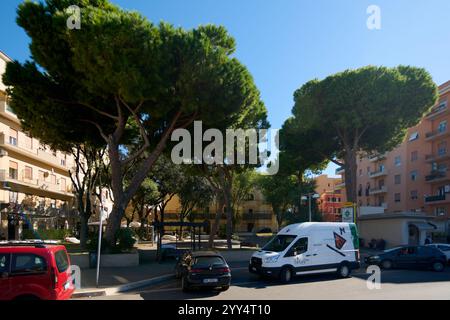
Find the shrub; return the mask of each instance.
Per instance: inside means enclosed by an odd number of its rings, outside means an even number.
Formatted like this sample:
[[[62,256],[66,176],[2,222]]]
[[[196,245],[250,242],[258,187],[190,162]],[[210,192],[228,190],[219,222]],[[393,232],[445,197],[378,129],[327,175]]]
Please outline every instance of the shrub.
[[[119,230],[116,235],[117,241],[117,248],[121,251],[129,251],[133,249],[134,245],[136,242],[136,235],[131,228],[125,228]]]
[[[52,240],[63,240],[70,235],[70,234],[69,230],[61,229],[53,229],[43,230],[45,229],[37,230],[33,230],[27,229],[22,231],[22,239],[31,239]]]

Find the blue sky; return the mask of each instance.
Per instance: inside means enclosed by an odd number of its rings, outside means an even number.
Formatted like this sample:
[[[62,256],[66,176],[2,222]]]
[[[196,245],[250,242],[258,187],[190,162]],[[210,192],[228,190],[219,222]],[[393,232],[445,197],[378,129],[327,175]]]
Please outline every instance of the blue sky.
[[[238,42],[236,56],[247,66],[253,75],[269,112],[269,119],[273,128],[279,128],[291,113],[293,91],[310,79],[319,78],[350,68],[355,68],[371,64],[390,66],[405,64],[425,67],[432,75],[436,83],[440,84],[450,79],[450,1],[446,0],[369,0],[164,0],[112,0],[123,8],[137,10],[154,22],[164,21],[187,28],[209,23],[224,25]],[[0,49],[14,59],[22,61],[29,57],[28,40],[24,33],[15,23],[15,11],[20,0],[2,0],[0,6]],[[370,30],[366,27],[367,7],[374,4],[381,8],[381,30]],[[333,174],[335,166],[330,166],[326,173]]]

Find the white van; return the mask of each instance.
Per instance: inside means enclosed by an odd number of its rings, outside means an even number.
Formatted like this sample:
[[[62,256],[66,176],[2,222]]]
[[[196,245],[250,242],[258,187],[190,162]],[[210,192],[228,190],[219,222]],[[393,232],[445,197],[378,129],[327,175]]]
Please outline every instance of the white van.
[[[263,276],[277,277],[283,282],[290,282],[295,275],[335,272],[341,277],[349,277],[352,270],[360,268],[359,245],[358,229],[354,223],[327,223],[313,222],[309,223],[294,224],[285,227],[259,251],[254,253],[249,263],[249,271]]]

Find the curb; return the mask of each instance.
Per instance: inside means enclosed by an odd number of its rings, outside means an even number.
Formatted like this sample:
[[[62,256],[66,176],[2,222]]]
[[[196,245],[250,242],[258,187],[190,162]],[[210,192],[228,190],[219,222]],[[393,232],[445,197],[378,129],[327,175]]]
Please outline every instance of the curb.
[[[157,284],[171,279],[175,279],[175,275],[165,275],[153,278],[130,283],[123,285],[115,287],[111,287],[103,289],[93,289],[92,291],[80,292],[76,292],[72,295],[72,299],[75,298],[86,298],[104,296],[108,296],[115,295],[133,290],[144,287]]]

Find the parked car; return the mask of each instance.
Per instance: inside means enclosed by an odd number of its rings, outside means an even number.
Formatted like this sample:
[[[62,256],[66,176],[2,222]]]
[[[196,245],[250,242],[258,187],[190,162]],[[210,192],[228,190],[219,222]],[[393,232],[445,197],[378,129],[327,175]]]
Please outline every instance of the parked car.
[[[175,269],[175,273],[177,278],[181,279],[182,290],[186,292],[194,288],[199,288],[203,287],[212,288],[219,288],[223,291],[228,290],[231,282],[231,271],[223,256],[216,252],[210,251],[199,251],[197,252],[188,252],[178,259]]]
[[[440,250],[446,255],[447,261],[449,264],[450,262],[450,244],[433,243],[426,246],[434,247]]]
[[[447,262],[447,259],[443,252],[436,248],[429,246],[404,246],[386,250],[380,254],[367,257],[364,263],[371,265],[377,265],[384,269],[391,269],[395,268],[402,269],[431,269],[437,272],[443,271]]]
[[[289,225],[285,227],[268,243],[260,250],[254,253],[250,260],[249,271],[258,275],[274,277],[285,283],[290,282],[294,276],[321,273],[337,273],[341,278],[349,277],[352,270],[359,268],[359,240],[356,225],[352,223],[322,223],[314,222]]]
[[[75,289],[72,281],[70,263],[70,259],[64,246],[37,242],[4,242],[0,244],[0,300],[65,300],[70,298]]]

